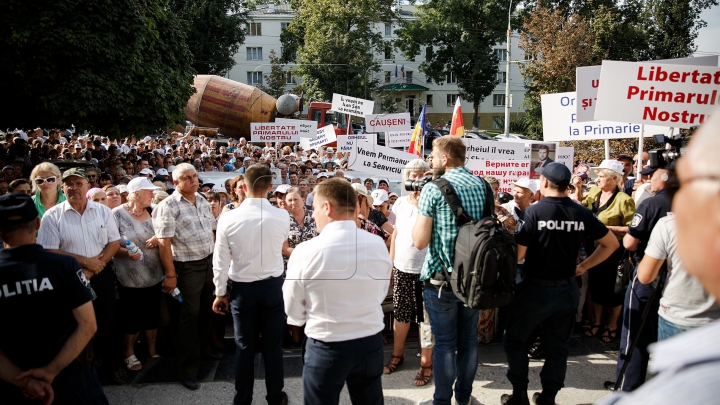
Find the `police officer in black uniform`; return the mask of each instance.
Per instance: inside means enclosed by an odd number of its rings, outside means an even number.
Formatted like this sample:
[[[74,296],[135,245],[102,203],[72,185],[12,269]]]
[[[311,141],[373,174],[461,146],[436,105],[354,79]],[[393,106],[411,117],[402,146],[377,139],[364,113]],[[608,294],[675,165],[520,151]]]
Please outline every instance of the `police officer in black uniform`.
[[[527,392],[528,382],[528,357],[529,339],[534,329],[542,322],[544,331],[543,338],[546,360],[540,374],[543,392],[534,394],[533,399],[537,405],[554,404],[556,394],[564,385],[568,353],[568,341],[571,335],[580,294],[575,277],[605,260],[620,246],[616,238],[587,208],[573,202],[565,193],[572,177],[569,169],[562,164],[551,163],[535,170],[540,174],[540,190],[544,198],[525,211],[525,222],[519,232],[515,235],[518,246],[518,260],[525,259],[523,280],[517,285],[515,297],[508,307],[508,317],[503,341],[509,365],[507,376],[513,386],[513,395],[503,394],[501,400],[502,404],[517,405],[530,404]],[[601,244],[591,256],[578,265],[577,260],[582,241],[587,235]]]
[[[72,257],[46,252],[36,241],[36,232],[40,224],[34,203],[28,195],[16,194],[0,196],[0,233],[5,249],[0,250],[0,323],[4,331],[0,334],[0,403],[21,404],[31,401],[24,395],[52,404],[108,404],[95,370],[85,349],[96,330],[96,321],[92,303],[94,293],[78,262]]]
[[[666,217],[671,210],[671,203],[665,192],[665,183],[668,178],[669,170],[648,168],[640,173],[645,175],[652,174],[650,188],[655,195],[646,199],[639,204],[628,231],[623,240],[624,247],[631,251],[635,251],[634,258],[636,265],[630,280],[625,296],[620,346],[616,371],[616,379],[620,379],[619,389],[628,392],[633,391],[645,382],[649,357],[648,346],[652,343],[657,341],[658,315],[659,302],[661,295],[656,293],[642,331],[638,334],[642,316],[653,288],[652,284],[642,284],[637,279],[637,266],[642,259],[653,228],[661,218]],[[638,342],[630,358],[626,355],[634,340]],[[620,373],[626,360],[628,365],[624,375],[620,378]],[[615,386],[614,382],[606,382],[605,386],[609,389]],[[663,274],[664,265],[659,274]]]

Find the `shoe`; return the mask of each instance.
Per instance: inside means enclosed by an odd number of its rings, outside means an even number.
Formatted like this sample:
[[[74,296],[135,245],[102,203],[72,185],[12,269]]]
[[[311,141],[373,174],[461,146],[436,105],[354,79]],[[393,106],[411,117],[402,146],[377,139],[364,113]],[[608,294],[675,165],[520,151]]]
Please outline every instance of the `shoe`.
[[[607,326],[601,337],[602,341],[607,344],[612,343],[618,340],[618,336],[619,328],[617,328],[614,330],[610,330]]]
[[[384,366],[383,374],[390,374],[394,372],[398,366],[402,365],[404,362],[405,355],[404,354],[401,356],[397,356],[391,355],[391,358]],[[393,363],[393,359],[400,359],[397,363]]]
[[[590,327],[586,326],[582,329],[584,329],[584,335],[587,337],[598,337],[602,332],[602,325],[598,324],[595,324]],[[597,330],[596,332],[592,332],[593,330]]]
[[[212,348],[207,352],[206,351],[205,356],[212,359],[218,360],[222,358],[223,357],[223,353],[216,349]]]
[[[611,391],[615,391],[615,386],[616,382],[614,381],[605,381],[604,384],[604,388],[607,390]]]
[[[430,381],[432,374],[432,365],[427,367],[421,365],[419,370],[416,375],[414,379],[414,386],[425,386]],[[425,370],[430,370],[430,374],[425,375]]]
[[[506,405],[530,405],[529,400],[527,394],[521,397],[510,394],[503,394],[501,397],[501,404]]]
[[[532,399],[534,404],[539,405],[555,405],[555,401],[543,396],[541,392],[535,392],[533,395]]]
[[[182,381],[181,380],[181,384],[186,388],[190,390],[195,390],[199,389],[200,385],[198,382],[196,377],[192,377]]]

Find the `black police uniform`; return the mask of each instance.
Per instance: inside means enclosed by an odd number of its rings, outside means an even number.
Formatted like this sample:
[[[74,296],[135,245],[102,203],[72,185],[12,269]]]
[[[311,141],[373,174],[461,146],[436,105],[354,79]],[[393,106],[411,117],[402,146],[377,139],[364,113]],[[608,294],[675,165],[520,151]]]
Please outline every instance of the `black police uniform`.
[[[633,271],[630,283],[625,295],[623,310],[623,318],[620,345],[615,378],[619,378],[620,372],[626,359],[626,354],[635,339],[639,340],[634,350],[625,373],[619,386],[622,391],[630,392],[637,388],[645,382],[648,363],[649,359],[648,346],[657,340],[658,316],[659,301],[662,294],[655,294],[648,317],[641,333],[637,334],[641,321],[642,315],[648,302],[652,289],[652,284],[642,284],[637,279],[637,265]],[[657,222],[671,211],[671,203],[664,190],[660,190],[653,196],[646,199],[639,204],[628,231],[629,234],[638,240],[638,249],[633,256],[637,264],[641,261],[652,231]]]
[[[13,363],[23,370],[45,366],[55,357],[77,325],[72,310],[93,299],[93,292],[78,263],[74,258],[45,251],[39,244],[20,246],[0,251],[0,323],[5,330],[0,336],[0,347]],[[92,366],[83,366],[76,360],[59,373],[52,384],[55,394],[54,404],[107,404],[106,399],[95,370]],[[25,399],[17,388],[5,382],[0,382],[0,402],[22,403]]]
[[[528,357],[529,339],[533,331],[539,324],[543,323],[543,341],[546,359],[540,375],[544,394],[553,396],[564,386],[568,349],[568,341],[571,335],[580,294],[575,278],[576,262],[582,240],[587,236],[597,240],[605,236],[608,230],[589,210],[566,197],[546,197],[525,211],[525,222],[519,232],[515,235],[517,243],[527,247],[525,259],[523,280],[517,287],[515,296],[509,306],[504,341],[509,367],[507,375],[515,390],[526,391],[528,383]]]

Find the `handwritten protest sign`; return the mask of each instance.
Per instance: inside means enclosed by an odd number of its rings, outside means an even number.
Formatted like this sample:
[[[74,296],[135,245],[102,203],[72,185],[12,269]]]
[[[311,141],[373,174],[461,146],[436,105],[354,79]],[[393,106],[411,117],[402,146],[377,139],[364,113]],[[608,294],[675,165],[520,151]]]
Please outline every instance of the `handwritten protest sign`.
[[[366,100],[334,93],[333,96],[331,109],[334,111],[360,117],[364,117],[367,115],[372,114],[374,107],[374,101]]]
[[[296,125],[299,133],[299,137],[312,138],[316,136],[317,130],[317,121],[311,120],[285,119],[280,118],[275,119],[275,123],[279,124],[292,125]]]
[[[332,142],[337,140],[333,125],[328,125],[317,130],[316,136],[312,138],[308,138],[300,137],[299,140],[301,147],[306,150],[315,149],[321,146]]]

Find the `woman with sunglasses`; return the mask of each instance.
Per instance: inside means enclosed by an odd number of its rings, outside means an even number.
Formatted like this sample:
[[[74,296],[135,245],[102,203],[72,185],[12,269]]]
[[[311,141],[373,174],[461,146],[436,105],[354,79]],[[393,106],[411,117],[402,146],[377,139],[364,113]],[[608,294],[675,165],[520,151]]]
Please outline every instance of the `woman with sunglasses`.
[[[59,169],[56,165],[47,162],[43,162],[35,167],[31,172],[30,179],[33,189],[35,193],[32,198],[38,211],[38,217],[41,219],[46,211],[56,205],[65,201],[66,199],[64,194],[61,190],[61,173]]]

